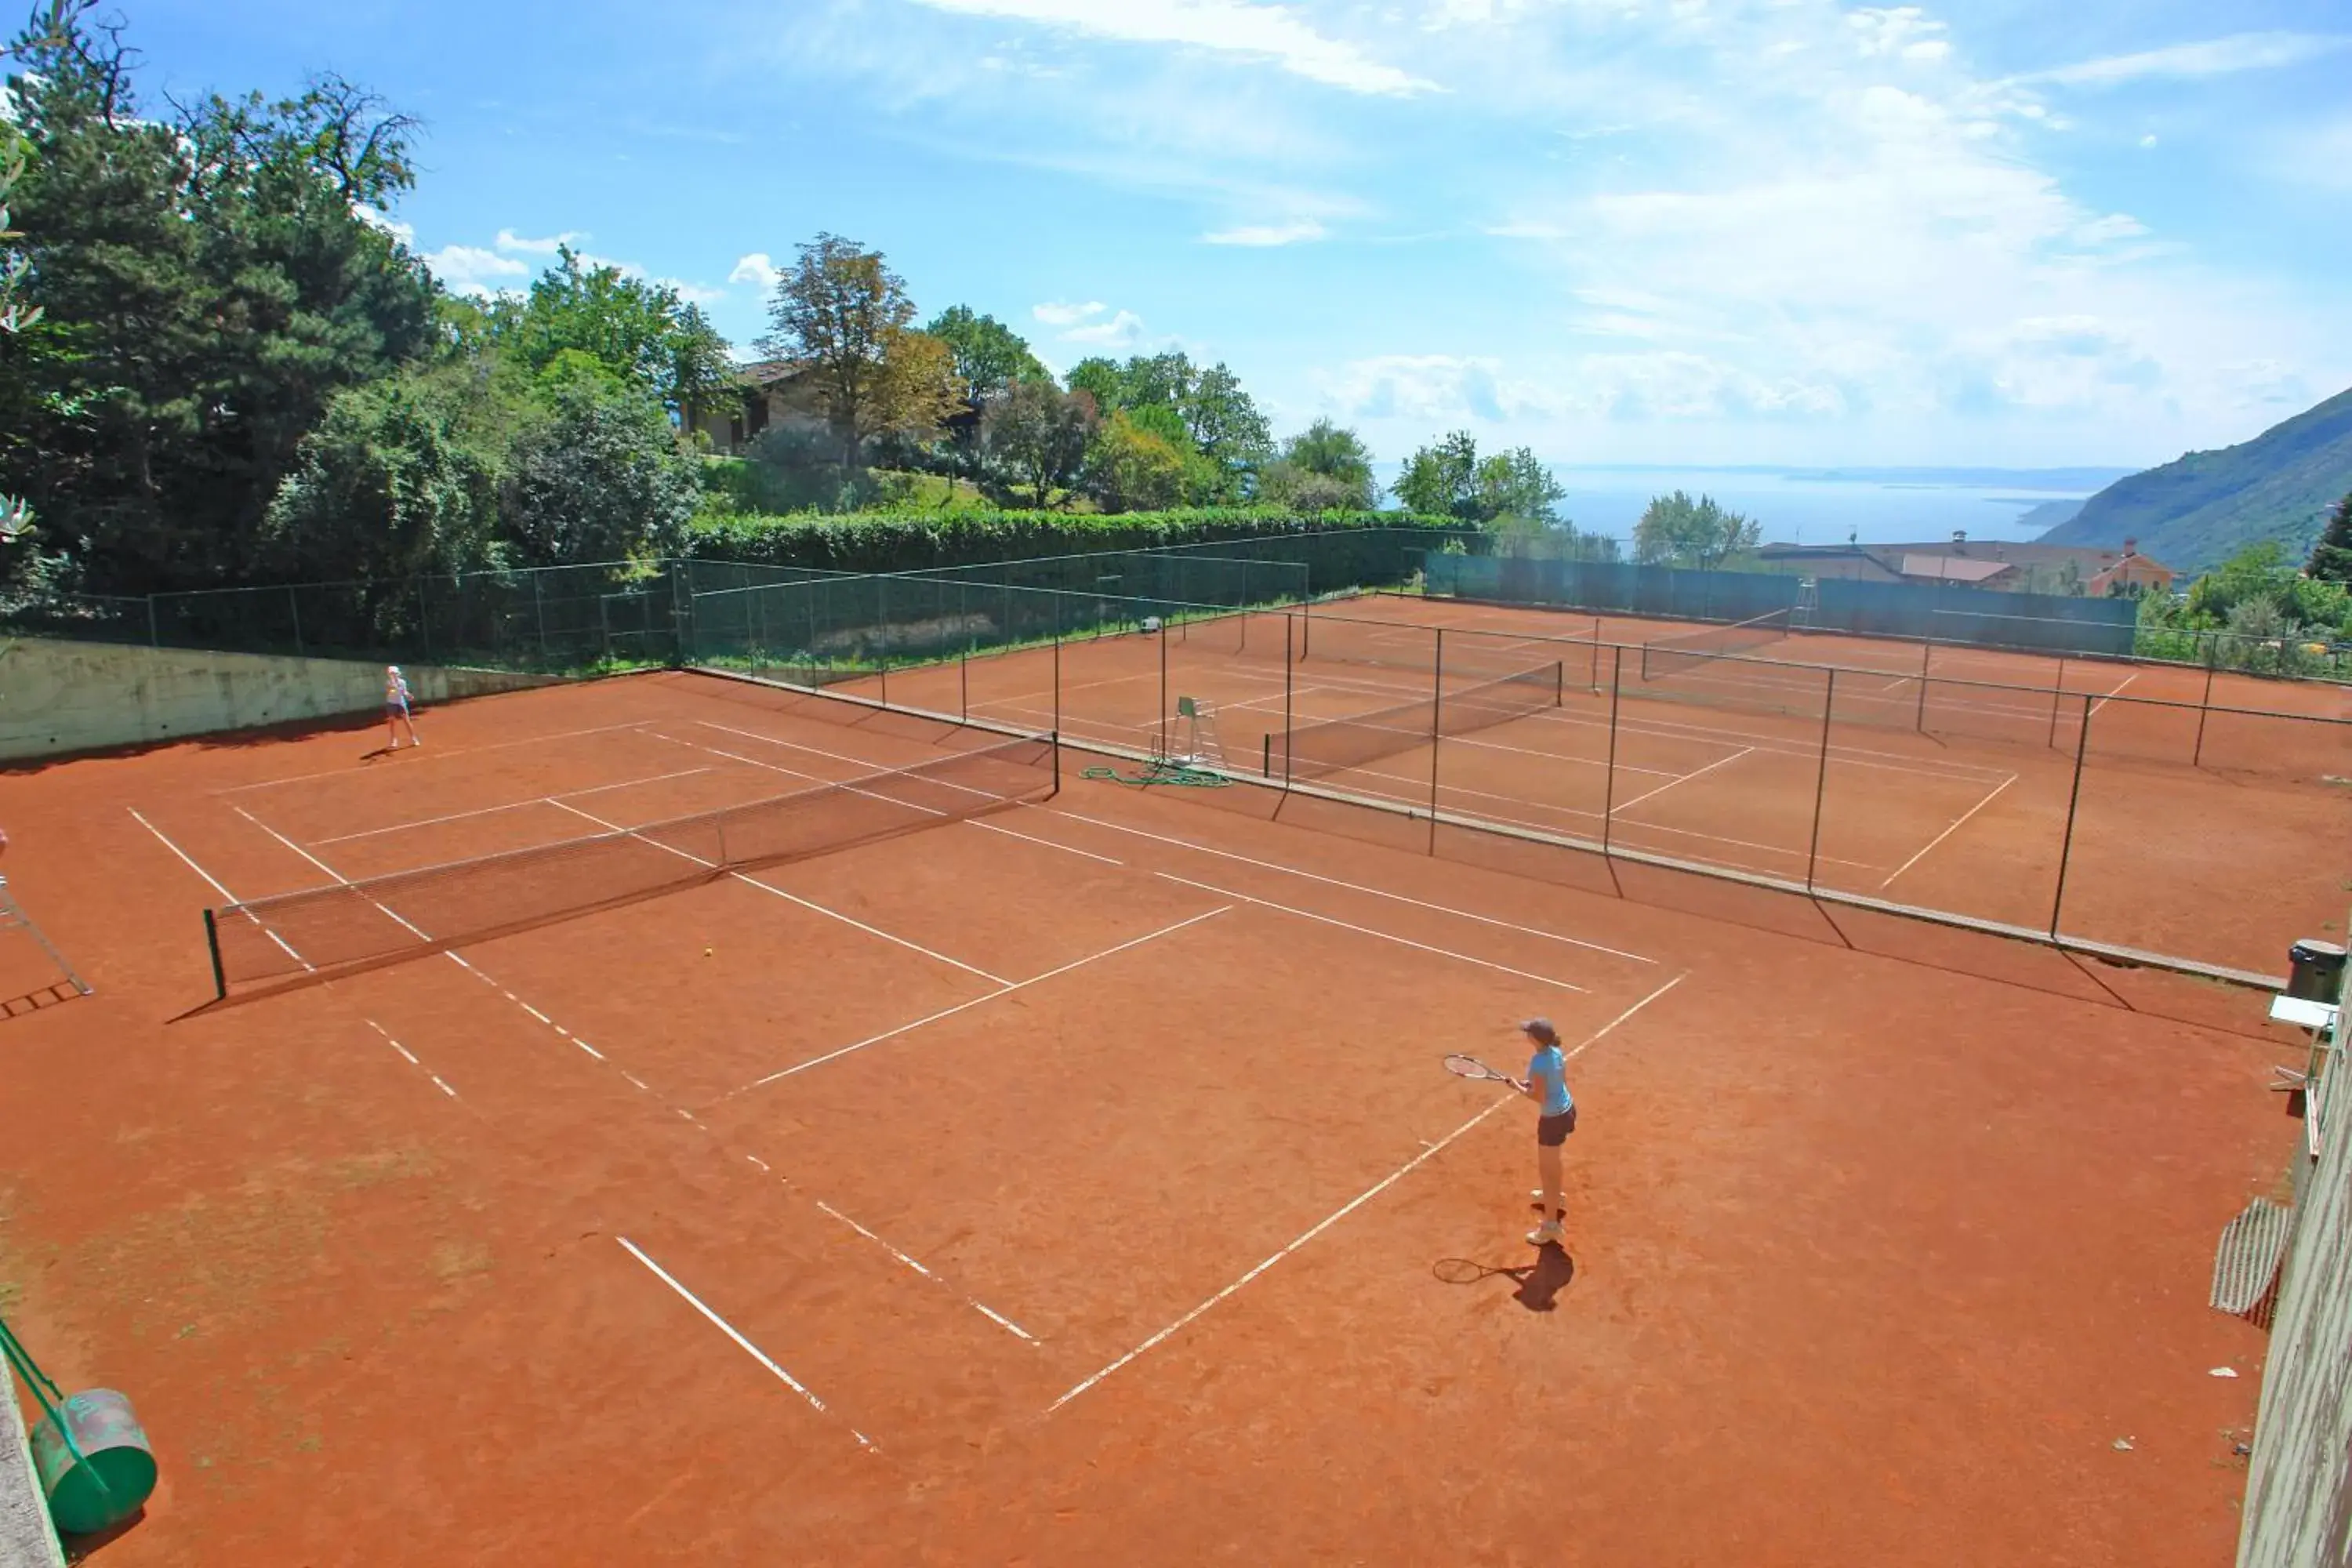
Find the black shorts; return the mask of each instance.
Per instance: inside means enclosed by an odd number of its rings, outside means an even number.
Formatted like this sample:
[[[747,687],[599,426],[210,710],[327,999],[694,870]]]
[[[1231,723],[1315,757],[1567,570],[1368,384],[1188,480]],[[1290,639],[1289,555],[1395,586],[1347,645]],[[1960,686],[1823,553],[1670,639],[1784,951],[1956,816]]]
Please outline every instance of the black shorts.
[[[1572,1105],[1561,1114],[1540,1116],[1537,1124],[1537,1137],[1539,1146],[1557,1147],[1563,1145],[1568,1136],[1575,1131],[1577,1117],[1576,1108]]]

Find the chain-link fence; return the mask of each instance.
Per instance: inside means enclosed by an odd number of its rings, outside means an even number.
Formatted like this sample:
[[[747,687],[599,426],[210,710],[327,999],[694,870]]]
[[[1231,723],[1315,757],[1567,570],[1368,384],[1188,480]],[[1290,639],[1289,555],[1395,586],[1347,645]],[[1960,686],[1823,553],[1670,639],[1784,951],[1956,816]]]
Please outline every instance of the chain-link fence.
[[[1346,793],[1425,817],[1491,823],[1601,851],[1767,882],[1824,899],[1928,914],[2076,947],[2256,976],[2338,896],[2343,776],[2352,773],[2352,721],[2087,689],[1783,660],[1664,643],[1647,646],[1386,619],[1372,605],[1321,605],[1276,610],[899,576],[829,579],[696,595],[692,617],[698,661],[1013,728],[1051,727],[1081,745],[1203,763],[1232,777]]]
[[[16,635],[45,636],[214,651],[450,664],[558,672],[675,662],[678,653],[677,608],[687,591],[670,563],[622,563],[443,574],[367,583],[329,583],[192,591],[135,597],[48,594],[0,608],[0,626]]]

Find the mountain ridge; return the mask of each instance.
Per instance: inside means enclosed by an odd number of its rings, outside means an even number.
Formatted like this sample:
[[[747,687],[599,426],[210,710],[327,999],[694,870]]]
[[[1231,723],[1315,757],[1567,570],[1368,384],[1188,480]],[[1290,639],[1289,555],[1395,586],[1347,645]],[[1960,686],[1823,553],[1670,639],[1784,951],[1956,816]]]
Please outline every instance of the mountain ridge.
[[[2292,563],[2301,564],[2319,535],[2326,508],[2352,490],[2352,389],[2347,389],[2240,444],[2210,451],[2191,451],[2166,464],[2118,479],[2083,502],[2080,511],[2040,536],[2042,543],[2113,547],[2133,538],[2141,552],[2182,574],[2192,574],[2210,569],[2251,543],[2276,540]]]

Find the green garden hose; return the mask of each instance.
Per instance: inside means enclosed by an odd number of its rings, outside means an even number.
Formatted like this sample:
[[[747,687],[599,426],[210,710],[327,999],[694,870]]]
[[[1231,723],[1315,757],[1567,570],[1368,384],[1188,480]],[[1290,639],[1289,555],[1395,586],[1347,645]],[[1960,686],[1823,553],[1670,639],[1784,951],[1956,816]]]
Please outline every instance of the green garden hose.
[[[1219,773],[1166,762],[1153,762],[1140,773],[1123,773],[1115,766],[1100,765],[1085,768],[1082,778],[1147,787],[1156,785],[1211,788],[1230,787],[1234,781]]]

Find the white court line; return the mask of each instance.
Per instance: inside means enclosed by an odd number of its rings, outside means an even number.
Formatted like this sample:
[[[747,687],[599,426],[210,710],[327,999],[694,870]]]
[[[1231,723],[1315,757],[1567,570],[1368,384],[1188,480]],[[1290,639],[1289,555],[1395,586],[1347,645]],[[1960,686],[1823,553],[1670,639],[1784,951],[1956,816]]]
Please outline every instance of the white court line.
[[[2018,779],[2013,774],[1995,787],[1928,843],[1900,866],[1879,885],[1882,890],[1958,830]]]
[[[921,1276],[953,1289],[944,1279],[850,1216],[822,1200],[812,1200],[814,1206],[889,1253],[898,1262]],[[1039,1345],[1041,1342],[1020,1325],[978,1300],[957,1291],[967,1305],[1031,1345]]]
[[[1608,814],[1613,816],[1682,784],[1688,782],[1752,753],[1756,748],[1747,746],[1690,773],[1683,774],[1630,800],[1613,805]]]
[[[705,1303],[625,1237],[616,1236],[614,1239],[643,1265],[738,1345],[799,1395],[814,1410],[830,1417],[833,1414],[823,1400]],[[853,1426],[847,1428],[861,1447],[878,1452],[872,1441]]]
[[[1096,852],[1022,833],[991,823],[975,819],[967,819],[968,826],[1000,834],[1116,867],[1124,867],[1125,862]]]
[[[1035,807],[1061,816],[1222,858],[1358,892],[1635,962],[1654,963],[1658,961],[1594,942],[1465,910],[1248,856],[1089,816],[1064,807]]]
[[[2088,710],[2088,713],[2095,716],[2100,709],[2138,678],[2140,671],[2134,671],[2094,702]]]
[[[1172,933],[1229,911],[1231,905],[1206,911],[1030,978],[943,1009],[930,1015],[763,1077],[721,1098],[731,1098],[836,1059],[971,1008]]]
[[[678,771],[636,779],[541,796],[330,837],[311,841],[319,847],[434,825],[517,810],[532,805],[557,803],[563,800],[711,772],[708,767]]]
[[[458,757],[520,745],[536,745],[564,739],[643,728],[656,721],[650,718],[475,746],[435,750],[430,761]],[[347,766],[225,788],[211,793],[216,796],[325,778],[374,776],[372,773]]]
[[[1580,993],[1590,989],[1560,979],[1537,974],[1368,927],[1198,881],[1161,870],[1153,874],[1163,879],[1314,921],[1531,981]]]
[[[1072,1387],[1046,1408],[1050,1415],[1172,1336],[1422,1165],[1517,1096],[1498,1096],[1492,1103],[1434,1143],[1428,1144],[1414,1157],[1154,1335]],[[1688,973],[1668,981],[1593,1033],[1566,1056],[1571,1060],[1686,978]]]
[[[318,857],[261,821],[239,805],[230,807],[249,822],[310,863],[345,889],[354,887],[353,883]],[[436,939],[380,900],[367,899],[368,902],[423,941],[430,942]]]
[[[244,910],[233,894],[190,856],[134,808],[127,808],[135,820],[217,893],[225,905],[236,907],[278,946],[306,971],[315,973],[315,967],[279,935],[249,910]]]
[[[982,969],[790,892],[740,871],[730,871],[726,874],[736,880],[880,939],[972,974],[1001,986],[1011,983]],[[649,844],[706,868],[718,868],[712,861],[609,822],[559,800],[551,799],[550,803],[607,829]]]
[[[171,839],[151,823],[135,808],[127,808],[135,820],[217,893],[225,904],[236,904],[239,902],[229,890]]]

